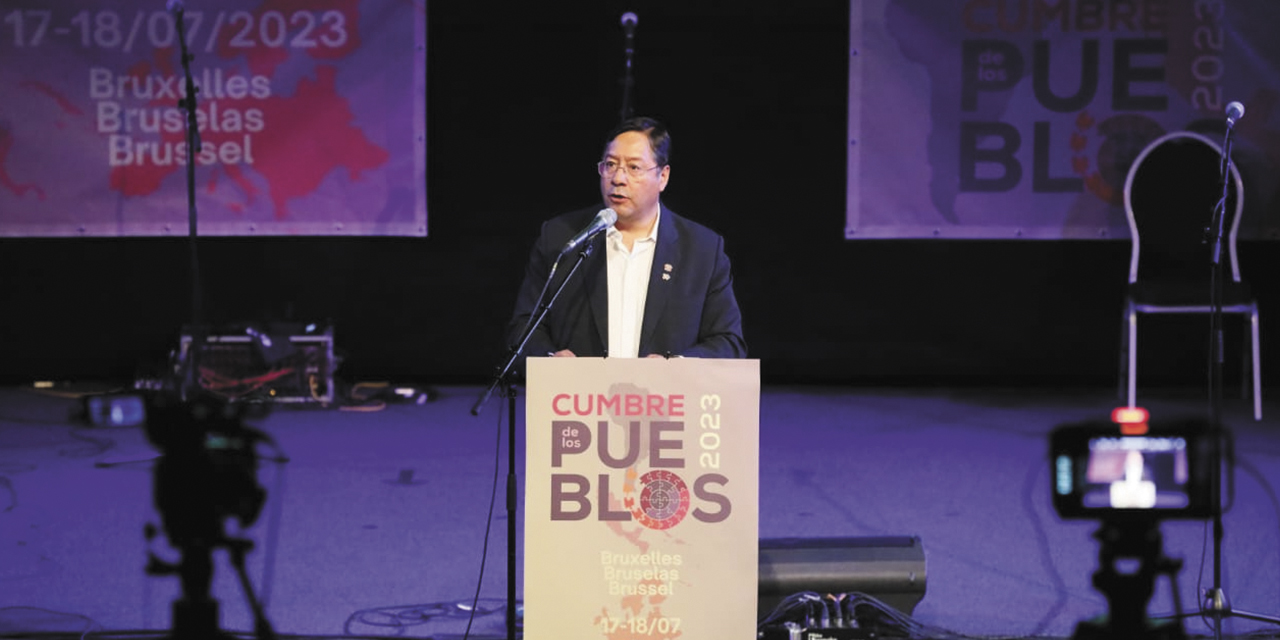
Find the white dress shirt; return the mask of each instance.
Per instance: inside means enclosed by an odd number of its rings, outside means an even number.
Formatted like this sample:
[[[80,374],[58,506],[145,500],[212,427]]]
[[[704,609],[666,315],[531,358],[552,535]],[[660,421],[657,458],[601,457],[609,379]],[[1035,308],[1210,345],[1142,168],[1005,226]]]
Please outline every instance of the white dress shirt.
[[[649,281],[656,245],[657,232],[661,214],[660,213],[648,235],[635,240],[630,250],[626,248],[621,232],[612,226],[606,232],[606,250],[608,285],[608,338],[607,353],[609,357],[637,357]]]

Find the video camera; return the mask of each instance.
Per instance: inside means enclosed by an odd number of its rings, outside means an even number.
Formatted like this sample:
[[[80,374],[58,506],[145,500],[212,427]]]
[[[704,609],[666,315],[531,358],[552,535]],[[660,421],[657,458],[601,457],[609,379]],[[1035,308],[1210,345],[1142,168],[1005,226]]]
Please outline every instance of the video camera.
[[[1072,424],[1056,428],[1050,436],[1050,455],[1053,477],[1052,497],[1054,508],[1061,517],[1071,519],[1204,519],[1214,516],[1213,475],[1216,470],[1217,434],[1204,419],[1189,419],[1148,423],[1145,409],[1123,408],[1115,411],[1111,422],[1097,421]]]
[[[154,499],[172,543],[180,547],[190,541],[205,544],[216,544],[224,540],[222,522],[234,517],[242,528],[252,525],[260,513],[267,494],[257,479],[258,464],[257,443],[271,441],[264,433],[245,424],[246,408],[212,396],[199,396],[183,399],[167,394],[153,394],[147,398],[145,431],[149,440],[162,454],[155,467]]]

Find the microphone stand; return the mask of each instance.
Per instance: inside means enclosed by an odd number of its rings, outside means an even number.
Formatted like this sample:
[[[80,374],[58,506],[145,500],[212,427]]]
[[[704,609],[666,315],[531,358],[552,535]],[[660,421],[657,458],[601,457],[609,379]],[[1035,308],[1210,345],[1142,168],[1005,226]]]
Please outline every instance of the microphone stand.
[[[632,104],[632,91],[634,84],[632,69],[634,53],[634,30],[637,23],[636,17],[633,13],[623,14],[622,22],[625,32],[624,57],[625,55],[624,75],[621,82],[623,87],[622,102],[620,113],[620,121],[625,121],[631,118],[634,112]],[[627,24],[630,18],[630,25]]]
[[[583,245],[569,271],[554,290],[549,299],[541,296],[532,319],[527,324],[519,340],[511,347],[509,356],[506,361],[497,371],[491,383],[471,408],[471,415],[479,415],[483,406],[499,386],[503,386],[503,395],[507,398],[508,418],[508,471],[506,487],[507,535],[507,595],[506,620],[507,640],[516,640],[516,513],[518,490],[516,471],[516,393],[512,373],[515,364],[523,354],[525,348],[534,331],[539,327],[568,282],[591,252],[594,233]],[[548,283],[554,279],[561,255],[552,266],[547,278]]]
[[[1223,385],[1223,341],[1222,314],[1224,287],[1224,271],[1222,267],[1223,239],[1230,184],[1232,138],[1234,123],[1228,122],[1222,150],[1221,173],[1222,195],[1215,208],[1210,228],[1211,258],[1210,297],[1211,301],[1210,378],[1210,426],[1214,440],[1211,488],[1213,519],[1213,586],[1204,596],[1201,614],[1207,613],[1212,617],[1215,640],[1222,640],[1222,618],[1234,616],[1256,621],[1280,624],[1280,618],[1232,609],[1222,585],[1222,544],[1224,536],[1221,489],[1224,430],[1222,423]]]
[[[204,346],[205,331],[203,325],[203,297],[198,255],[198,217],[196,203],[195,171],[197,159],[202,147],[198,125],[196,106],[199,89],[196,85],[189,65],[194,56],[189,53],[184,23],[184,10],[180,2],[174,9],[174,15],[180,47],[180,60],[185,78],[185,95],[177,105],[186,112],[185,140],[187,149],[186,180],[188,212],[190,273],[191,281],[191,318],[193,335],[187,356],[193,363]],[[181,391],[184,400],[195,388],[195,378],[198,374],[196,366],[186,366]]]
[[[181,55],[181,63],[185,77],[185,96],[177,105],[187,112],[186,138],[187,150],[186,177],[190,248],[190,261],[193,290],[192,295],[192,314],[193,322],[198,323],[202,322],[202,296],[197,247],[198,236],[195,179],[195,170],[196,160],[202,147],[198,126],[196,106],[199,88],[195,84],[190,67],[190,62],[194,56],[188,52],[183,16],[184,10],[180,7],[175,10],[175,18]]]

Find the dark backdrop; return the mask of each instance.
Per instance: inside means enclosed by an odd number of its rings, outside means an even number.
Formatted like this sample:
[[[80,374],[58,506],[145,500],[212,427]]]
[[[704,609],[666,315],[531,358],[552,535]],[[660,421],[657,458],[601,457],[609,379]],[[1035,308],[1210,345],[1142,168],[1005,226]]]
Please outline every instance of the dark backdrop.
[[[332,322],[345,379],[384,377],[442,382],[481,382],[502,358],[502,333],[529,248],[544,217],[599,201],[593,165],[621,105],[622,35],[618,17],[627,9],[639,14],[634,101],[638,112],[663,118],[674,132],[673,174],[665,199],[671,207],[724,233],[734,266],[750,353],[761,360],[765,381],[871,384],[1011,384],[1093,386],[1115,384],[1128,243],[1120,241],[844,241],[848,4],[767,0],[681,3],[574,0],[567,2],[431,2],[428,14],[428,238],[201,238],[199,252],[207,317],[213,322],[293,320]],[[18,382],[39,378],[128,378],[163,361],[192,312],[186,239],[121,238],[1,240],[0,378]],[[1205,318],[1144,320],[1140,341],[1143,385],[1202,385],[1208,328]],[[1242,269],[1262,298],[1264,346],[1280,334],[1270,301],[1278,299],[1274,243],[1242,244]],[[1228,323],[1228,382],[1238,380],[1239,326]],[[869,100],[864,115],[892,108]]]

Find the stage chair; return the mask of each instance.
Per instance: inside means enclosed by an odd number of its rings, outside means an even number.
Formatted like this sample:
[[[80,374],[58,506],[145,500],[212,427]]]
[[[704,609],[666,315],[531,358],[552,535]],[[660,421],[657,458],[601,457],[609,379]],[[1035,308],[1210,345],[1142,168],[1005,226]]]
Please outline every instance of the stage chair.
[[[1143,314],[1210,314],[1210,244],[1205,230],[1210,226],[1214,205],[1221,197],[1221,147],[1210,139],[1194,132],[1180,131],[1164,135],[1148,144],[1134,161],[1128,173],[1123,193],[1125,210],[1131,233],[1132,247],[1122,331],[1120,361],[1121,381],[1126,384],[1128,406],[1136,406],[1138,315]],[[1242,394],[1247,397],[1249,384],[1245,381],[1251,369],[1254,418],[1261,421],[1261,388],[1258,305],[1247,284],[1241,280],[1237,252],[1237,233],[1243,208],[1243,182],[1233,163],[1230,177],[1223,254],[1220,267],[1227,270],[1223,277],[1222,313],[1243,315],[1247,335],[1243,359]],[[1207,343],[1209,334],[1206,330],[1202,341]]]

